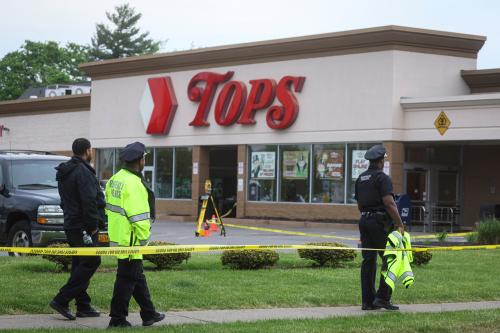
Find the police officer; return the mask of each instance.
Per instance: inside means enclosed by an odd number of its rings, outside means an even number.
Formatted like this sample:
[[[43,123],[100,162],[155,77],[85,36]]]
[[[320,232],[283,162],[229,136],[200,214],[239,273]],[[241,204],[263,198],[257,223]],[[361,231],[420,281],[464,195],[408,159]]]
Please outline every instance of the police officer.
[[[394,198],[393,188],[391,179],[383,172],[384,160],[387,156],[385,147],[381,145],[375,145],[366,152],[365,159],[370,161],[369,168],[358,177],[355,186],[355,195],[361,215],[359,226],[362,248],[385,249],[388,235],[395,227],[403,234],[404,226],[400,217]],[[396,310],[400,308],[390,303],[392,291],[381,275],[378,292],[375,289],[375,285],[377,266],[377,253],[382,257],[382,269],[387,269],[387,264],[383,257],[383,251],[362,251],[363,260],[361,270],[362,310],[375,310],[381,308],[389,310]]]
[[[106,212],[108,216],[108,229],[111,246],[136,246],[147,245],[150,236],[151,222],[154,218],[154,194],[145,182],[142,173],[145,163],[145,145],[139,142],[135,142],[126,146],[120,153],[119,157],[125,163],[125,167],[113,176],[106,185]],[[149,326],[164,319],[165,315],[157,312],[151,300],[149,290],[145,276],[143,272],[142,254],[118,256],[118,265],[111,306],[109,327],[127,327],[131,325],[127,320],[129,302],[132,295],[140,307],[140,313],[144,326]]]

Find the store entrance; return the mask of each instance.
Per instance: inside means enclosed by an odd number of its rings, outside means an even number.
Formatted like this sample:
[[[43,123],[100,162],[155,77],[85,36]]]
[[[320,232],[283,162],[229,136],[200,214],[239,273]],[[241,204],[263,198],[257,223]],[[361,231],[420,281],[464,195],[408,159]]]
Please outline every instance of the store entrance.
[[[405,174],[405,189],[412,202],[411,213],[412,223],[423,225],[424,230],[434,231],[438,228],[446,230],[452,230],[454,226],[461,223],[461,203],[462,199],[460,194],[461,178],[461,147],[448,145],[433,145],[426,146],[409,144],[406,149]]]
[[[209,176],[212,183],[213,194],[220,213],[224,214],[230,210],[236,202],[237,194],[237,146],[215,146],[209,148],[209,159],[210,163],[209,168]],[[228,216],[231,217],[235,217],[236,211],[235,207]]]

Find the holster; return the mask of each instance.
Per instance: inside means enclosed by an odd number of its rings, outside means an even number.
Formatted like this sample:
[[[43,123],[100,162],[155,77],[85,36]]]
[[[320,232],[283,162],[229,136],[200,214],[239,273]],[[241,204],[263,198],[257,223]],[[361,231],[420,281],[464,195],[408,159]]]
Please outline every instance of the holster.
[[[394,229],[394,223],[387,212],[376,212],[375,215],[377,223],[379,223],[383,225],[385,231],[388,233],[392,232]]]

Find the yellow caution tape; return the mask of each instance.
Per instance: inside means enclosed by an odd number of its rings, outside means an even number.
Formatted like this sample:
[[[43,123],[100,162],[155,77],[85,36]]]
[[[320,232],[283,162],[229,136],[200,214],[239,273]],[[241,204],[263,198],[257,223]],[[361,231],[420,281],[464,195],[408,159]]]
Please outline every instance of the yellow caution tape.
[[[241,225],[230,224],[224,223],[225,226],[236,228],[260,231],[270,232],[284,234],[301,236],[322,238],[337,239],[355,241],[359,241],[359,236],[358,238],[350,237],[345,237],[332,235],[328,235],[309,233],[291,231],[279,229],[266,228],[260,227],[256,227]],[[438,236],[434,235],[422,235],[418,236],[412,236],[412,239],[434,239]],[[471,233],[469,232],[459,233],[447,234],[447,237],[463,237]]]
[[[279,229],[264,228],[260,227],[255,227],[240,225],[229,224],[225,223],[224,225],[229,227],[245,229],[259,231],[278,233],[292,235],[323,238],[338,239],[356,241],[360,240],[358,239],[360,238],[346,237],[330,235],[315,234],[311,233],[298,232],[290,231]]]
[[[140,254],[147,254],[151,255],[173,253],[198,252],[228,251],[235,250],[259,250],[272,249],[276,250],[291,249],[313,249],[334,250],[377,251],[385,251],[385,249],[345,247],[310,245],[296,245],[284,244],[282,245],[176,245],[154,246],[122,247],[95,247],[73,248],[49,248],[9,247],[0,247],[0,252],[11,252],[35,255],[85,256],[110,256]],[[496,245],[459,246],[437,247],[413,248],[411,250],[416,252],[431,251],[453,251],[470,250],[493,249],[500,249],[500,244]],[[405,251],[405,249],[398,249]]]

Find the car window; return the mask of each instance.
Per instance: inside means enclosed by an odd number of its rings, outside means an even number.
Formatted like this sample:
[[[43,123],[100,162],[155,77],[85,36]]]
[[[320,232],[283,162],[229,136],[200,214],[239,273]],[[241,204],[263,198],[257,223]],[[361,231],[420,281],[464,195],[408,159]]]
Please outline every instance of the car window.
[[[12,186],[20,189],[57,188],[56,173],[55,167],[59,165],[62,161],[60,160],[18,160],[12,162],[11,172],[12,176]]]

